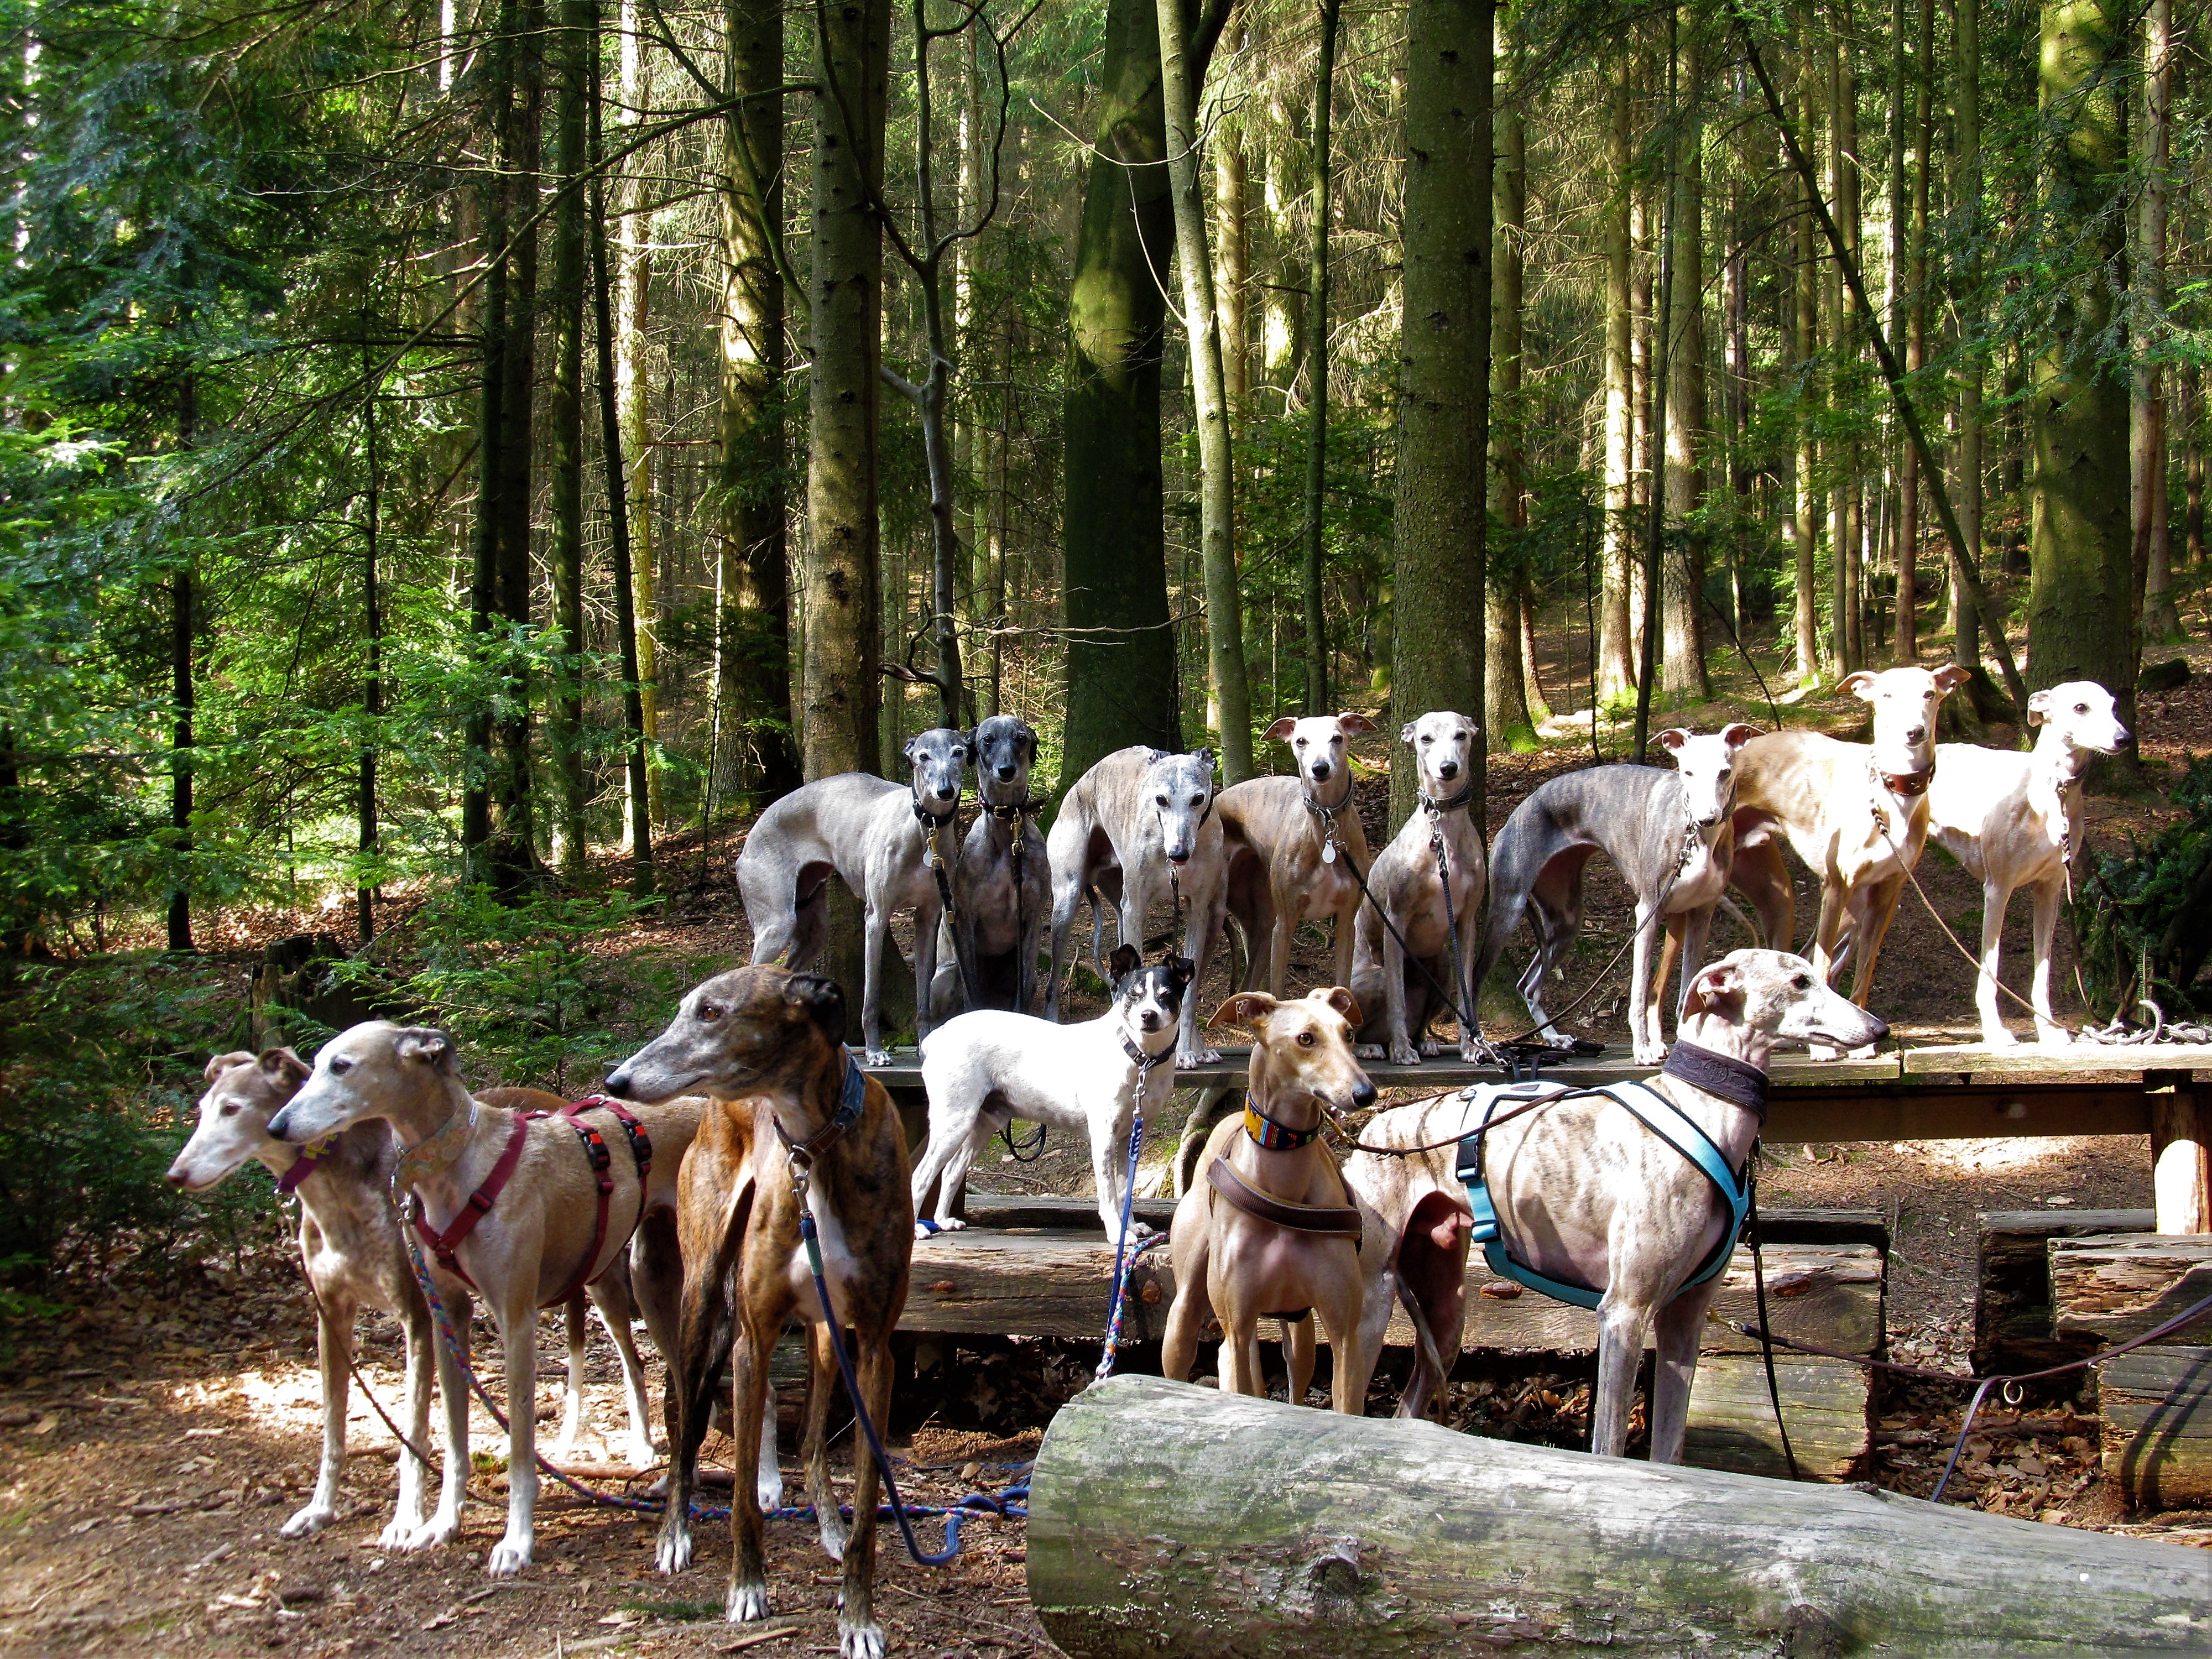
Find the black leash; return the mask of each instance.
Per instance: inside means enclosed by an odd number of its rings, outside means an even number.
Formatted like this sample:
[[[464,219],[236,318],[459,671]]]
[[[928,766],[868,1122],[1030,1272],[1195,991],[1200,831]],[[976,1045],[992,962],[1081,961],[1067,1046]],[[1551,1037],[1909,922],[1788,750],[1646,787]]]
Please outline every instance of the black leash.
[[[1755,1140],[1747,1164],[1749,1191],[1748,1239],[1753,1258],[1756,1309],[1759,1323],[1763,1362],[1770,1398],[1790,1481],[1799,1481],[1802,1477],[1781,1408],[1774,1355],[1774,1341],[1770,1334],[1763,1263],[1763,1237],[1758,1206],[1758,1166],[1762,1144]]]

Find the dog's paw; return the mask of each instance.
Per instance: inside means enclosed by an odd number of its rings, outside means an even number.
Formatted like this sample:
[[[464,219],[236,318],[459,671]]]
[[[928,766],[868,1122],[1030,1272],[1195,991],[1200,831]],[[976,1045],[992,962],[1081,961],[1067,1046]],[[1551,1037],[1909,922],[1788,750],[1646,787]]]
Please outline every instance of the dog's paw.
[[[818,1536],[824,1553],[834,1562],[843,1562],[849,1531],[834,1507],[825,1507],[817,1510]]]
[[[311,1503],[294,1514],[280,1529],[282,1537],[295,1539],[313,1536],[336,1518],[336,1510],[332,1506]]]
[[[785,1490],[780,1470],[763,1468],[757,1477],[756,1498],[757,1506],[764,1515],[772,1513],[782,1507]]]
[[[1841,1058],[1840,1051],[1832,1046],[1820,1043],[1808,1044],[1808,1059],[1817,1061],[1830,1061]]]
[[[658,1542],[656,1555],[656,1568],[665,1576],[676,1576],[687,1570],[693,1559],[693,1543],[689,1525],[679,1522],[665,1525]]]
[[[1385,1058],[1386,1052],[1382,1045],[1375,1043],[1355,1044],[1355,1057],[1362,1061],[1380,1060]]]
[[[872,1621],[865,1623],[850,1622],[841,1618],[839,1626],[840,1659],[883,1659],[886,1650],[885,1638],[880,1626]]]
[[[2039,1048],[2052,1050],[2068,1050],[2075,1046],[2074,1036],[2064,1029],[2053,1027],[2051,1030],[2039,1032],[2037,1042]]]
[[[768,1592],[764,1582],[744,1584],[732,1584],[728,1591],[726,1604],[726,1620],[731,1623],[757,1622],[769,1618],[770,1610]]]
[[[1176,1064],[1178,1069],[1191,1069],[1220,1063],[1221,1056],[1218,1049],[1211,1047],[1202,1047],[1187,1054],[1178,1050]]]
[[[1150,1225],[1133,1218],[1129,1228],[1129,1237],[1133,1242],[1146,1240],[1156,1236],[1156,1230]]]
[[[507,1535],[490,1551],[487,1562],[487,1575],[495,1577],[514,1577],[530,1565],[532,1558],[532,1541],[531,1534],[526,1534]]]
[[[1872,1059],[1876,1057],[1878,1053],[1878,1044],[1869,1043],[1854,1048],[1849,1051],[1848,1057],[1853,1059]]]
[[[1633,1062],[1640,1066],[1656,1066],[1663,1063],[1667,1051],[1665,1046],[1638,1042],[1633,1046]]]
[[[441,1509],[427,1523],[415,1530],[397,1547],[411,1552],[442,1546],[452,1540],[460,1528],[458,1511]]]
[[[395,1516],[380,1534],[379,1547],[388,1550],[404,1550],[410,1547],[410,1540],[425,1528],[424,1518],[418,1514],[411,1516]]]
[[[892,1056],[888,1049],[872,1048],[865,1051],[862,1056],[863,1066],[874,1067],[887,1066],[892,1063]]]
[[[1417,1046],[1421,1059],[1425,1060],[1438,1058],[1445,1052],[1444,1044],[1432,1038],[1421,1040]]]
[[[944,1219],[927,1222],[916,1220],[915,1237],[918,1242],[940,1234],[964,1230],[968,1224],[957,1217]]]
[[[1389,1054],[1389,1063],[1401,1066],[1418,1066],[1425,1056],[1421,1050],[1409,1042],[1401,1044],[1394,1042],[1390,1047]]]

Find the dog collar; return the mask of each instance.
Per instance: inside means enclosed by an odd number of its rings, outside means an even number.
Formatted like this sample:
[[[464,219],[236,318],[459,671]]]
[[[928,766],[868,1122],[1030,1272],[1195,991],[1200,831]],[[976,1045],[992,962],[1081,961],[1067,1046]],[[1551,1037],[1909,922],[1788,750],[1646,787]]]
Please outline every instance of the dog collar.
[[[451,1164],[477,1124],[480,1103],[471,1095],[467,1113],[456,1111],[435,1131],[412,1147],[404,1151],[394,1170],[392,1182],[395,1187],[412,1188],[422,1177]],[[460,1145],[449,1147],[442,1144],[459,1127]]]
[[[1275,1151],[1296,1150],[1310,1145],[1321,1136],[1322,1126],[1319,1121],[1311,1129],[1296,1130],[1283,1125],[1260,1111],[1248,1091],[1244,1115],[1244,1128],[1254,1142],[1264,1150]]]
[[[1118,1033],[1121,1043],[1130,1060],[1138,1066],[1139,1087],[1146,1080],[1151,1071],[1169,1058],[1169,1054],[1152,1054],[1144,1049],[1124,1026]]]
[[[958,805],[957,797],[954,806],[941,815],[932,813],[923,804],[920,797],[915,795],[911,801],[914,816],[931,831],[940,830],[957,818]]]
[[[1468,784],[1457,795],[1441,800],[1424,794],[1420,798],[1420,804],[1423,809],[1433,817],[1467,807],[1470,805],[1474,788],[1474,782],[1471,774]]]
[[[1768,1115],[1768,1077],[1763,1068],[1678,1038],[1662,1068],[1662,1074],[1677,1079],[1700,1091],[1720,1097],[1753,1112],[1763,1125]]]
[[[1931,766],[1918,772],[1903,775],[1894,775],[1877,769],[1877,775],[1883,787],[1899,799],[1914,798],[1925,793],[1931,784],[1935,769]]]
[[[770,1119],[790,1160],[795,1184],[804,1184],[816,1159],[860,1118],[866,1096],[866,1075],[848,1049],[840,1048],[847,1064],[837,1104],[826,1125],[803,1140],[794,1141],[771,1108]]]
[[[988,815],[1008,825],[1018,825],[1023,818],[1040,816],[1047,802],[1032,797],[1017,802],[1003,804],[983,803],[983,809]]]
[[[276,1192],[281,1196],[291,1196],[300,1186],[328,1157],[338,1137],[334,1133],[301,1148],[293,1164],[276,1181]]]

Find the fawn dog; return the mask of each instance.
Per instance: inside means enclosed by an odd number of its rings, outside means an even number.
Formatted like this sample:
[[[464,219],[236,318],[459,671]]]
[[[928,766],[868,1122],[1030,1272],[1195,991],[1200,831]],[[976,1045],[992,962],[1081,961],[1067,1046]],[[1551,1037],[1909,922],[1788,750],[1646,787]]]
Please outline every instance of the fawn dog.
[[[738,1448],[727,1617],[732,1623],[763,1620],[769,1612],[761,1512],[778,1499],[770,1437],[769,1355],[793,1311],[808,1323],[811,1364],[803,1446],[806,1486],[825,1552],[843,1562],[840,1650],[844,1659],[882,1659],[885,1638],[872,1612],[878,1476],[866,1437],[856,1431],[852,1528],[843,1526],[830,1474],[825,1428],[838,1376],[829,1319],[854,1332],[860,1404],[878,1425],[887,1422],[894,1370],[889,1340],[906,1302],[914,1229],[908,1155],[897,1114],[883,1085],[862,1073],[842,1045],[846,999],[832,980],[757,964],[720,974],[691,990],[668,1029],[611,1074],[608,1086],[644,1100],[696,1090],[714,1100],[683,1170],[678,1202],[685,1264],[668,1500],[657,1554],[663,1572],[682,1572],[693,1557],[689,1508],[716,1376],[734,1346],[732,1418]],[[799,1225],[803,1212],[813,1216],[833,1310],[823,1309]]]

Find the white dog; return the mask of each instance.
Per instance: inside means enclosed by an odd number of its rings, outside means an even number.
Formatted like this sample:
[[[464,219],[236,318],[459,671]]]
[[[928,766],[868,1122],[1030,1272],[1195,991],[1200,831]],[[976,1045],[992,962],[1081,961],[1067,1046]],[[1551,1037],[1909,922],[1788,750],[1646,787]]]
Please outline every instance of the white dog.
[[[928,1100],[929,1141],[912,1175],[912,1192],[919,1217],[933,1184],[938,1194],[933,1220],[917,1221],[917,1237],[965,1225],[951,1215],[969,1168],[990,1138],[1014,1119],[1088,1133],[1101,1217],[1109,1238],[1118,1238],[1127,1176],[1126,1156],[1133,1112],[1157,1113],[1174,1087],[1175,1068],[1170,1061],[1194,970],[1190,959],[1176,957],[1146,969],[1136,948],[1124,942],[1109,957],[1115,1000],[1105,1016],[1066,1026],[1011,1011],[977,1009],[949,1021],[923,1039],[921,1066]]]

